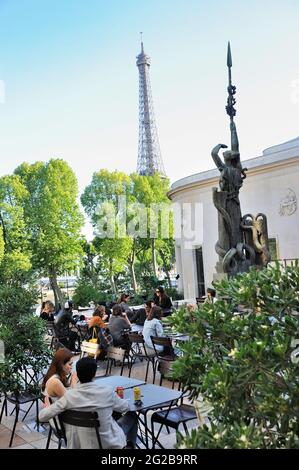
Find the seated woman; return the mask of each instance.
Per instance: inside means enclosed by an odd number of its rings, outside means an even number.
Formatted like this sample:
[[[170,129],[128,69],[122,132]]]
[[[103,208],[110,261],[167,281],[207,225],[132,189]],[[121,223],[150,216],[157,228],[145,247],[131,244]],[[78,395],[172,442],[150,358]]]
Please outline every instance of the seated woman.
[[[72,372],[73,357],[73,353],[65,348],[57,350],[53,358],[50,366],[43,380],[42,389],[47,397],[50,397],[55,400],[61,398],[65,394],[67,387],[74,387],[77,382],[77,377],[76,373]]]
[[[40,314],[40,318],[47,321],[54,321],[54,315],[55,307],[52,301],[48,300],[43,303],[43,307],[41,312]]]
[[[163,313],[161,307],[154,306],[149,313],[144,323],[143,330],[143,335],[148,354],[153,354],[155,353],[152,342],[151,336],[156,336],[160,337],[165,336],[161,319]],[[159,351],[163,351],[163,346],[158,346],[155,348]]]
[[[166,294],[163,287],[162,288],[161,286],[156,289],[154,299],[155,304],[161,308],[163,312],[163,316],[167,316],[171,314],[172,312],[172,304],[171,300]]]
[[[126,313],[127,317],[131,322],[131,318],[134,314],[133,310],[128,306],[128,302],[130,298],[130,295],[123,293],[120,298],[118,303],[121,307],[123,312]]]
[[[109,320],[108,326],[111,334],[113,338],[113,342],[114,346],[120,347],[124,349],[129,349],[131,344],[127,336],[124,331],[131,329],[131,324],[125,312],[122,312],[122,308],[119,304],[115,304],[112,309],[112,314]]]
[[[108,318],[107,317],[104,306],[98,306],[95,310],[92,317],[88,319],[88,340],[93,338],[97,338],[98,339],[98,343],[101,347],[100,337],[101,337],[99,334],[101,329],[105,329],[106,331],[106,324],[104,320]],[[98,357],[97,355],[97,359],[104,359],[106,355],[106,350],[103,348],[101,348]]]

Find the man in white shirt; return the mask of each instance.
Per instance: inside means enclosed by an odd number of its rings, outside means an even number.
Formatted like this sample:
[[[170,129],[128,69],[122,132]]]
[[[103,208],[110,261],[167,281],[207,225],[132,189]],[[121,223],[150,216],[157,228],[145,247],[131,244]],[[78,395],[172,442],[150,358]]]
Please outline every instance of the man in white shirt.
[[[47,422],[52,418],[66,410],[87,411],[96,411],[100,422],[99,432],[102,446],[105,449],[111,449],[134,448],[136,443],[137,429],[137,414],[129,411],[129,406],[128,401],[118,397],[111,387],[107,386],[101,386],[99,382],[94,381],[97,365],[94,359],[86,357],[79,360],[76,365],[76,369],[79,381],[80,381],[75,388],[67,390],[64,396],[51,405],[46,401],[46,406],[39,414],[39,418],[41,422]],[[72,449],[77,449],[98,448],[98,443],[95,430],[91,428],[87,428],[65,425],[67,441],[67,448]],[[112,418],[112,412],[125,413],[117,422]]]

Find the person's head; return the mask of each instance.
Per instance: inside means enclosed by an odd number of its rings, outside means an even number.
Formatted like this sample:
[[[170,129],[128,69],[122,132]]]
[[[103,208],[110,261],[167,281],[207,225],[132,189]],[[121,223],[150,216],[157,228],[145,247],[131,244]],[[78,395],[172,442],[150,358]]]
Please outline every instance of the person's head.
[[[62,349],[57,350],[53,358],[47,373],[43,380],[42,389],[45,389],[46,383],[53,375],[57,374],[62,382],[66,387],[67,383],[67,376],[71,373],[72,369],[73,359],[74,354],[69,350],[65,348],[60,348]]]
[[[216,297],[216,293],[215,289],[211,288],[207,288],[207,295],[208,297],[212,297],[212,298]]]
[[[155,290],[157,296],[160,297],[164,296],[165,294],[164,288],[161,286],[160,286],[156,288],[156,292]]]
[[[112,315],[116,317],[118,316],[122,316],[122,307],[118,304],[117,304],[112,307]]]
[[[105,307],[103,305],[99,305],[95,310],[93,313],[93,316],[99,316],[100,318],[104,318],[103,317],[106,313]]]
[[[87,357],[86,357],[79,359],[76,365],[76,370],[78,378],[81,384],[91,382],[94,378],[96,374],[97,368],[97,364],[95,359]]]
[[[44,304],[43,311],[47,313],[53,313],[55,311],[55,307],[52,301],[48,300],[44,302]]]
[[[152,300],[147,300],[144,304],[145,312],[146,310],[146,315],[148,316],[154,303]]]
[[[123,293],[120,298],[119,303],[124,302],[126,302],[127,304],[128,300],[129,302],[130,296],[131,295]]]
[[[151,320],[155,318],[159,320],[160,320],[163,314],[163,312],[161,308],[157,306],[153,306],[155,307],[152,307],[149,314],[147,318],[149,320]]]

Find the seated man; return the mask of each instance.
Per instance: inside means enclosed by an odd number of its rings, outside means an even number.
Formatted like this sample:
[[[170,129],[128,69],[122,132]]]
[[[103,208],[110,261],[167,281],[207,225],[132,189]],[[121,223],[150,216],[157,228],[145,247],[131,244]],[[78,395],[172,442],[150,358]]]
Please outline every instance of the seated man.
[[[70,325],[76,325],[76,322],[72,315],[72,308],[65,308],[59,312],[55,318],[55,328],[56,334],[59,340],[63,345],[69,349],[74,352],[78,352],[76,348],[76,344],[79,340],[78,330],[77,331],[70,329]]]
[[[138,311],[134,313],[133,317],[132,315],[130,322],[140,326],[143,326],[146,319],[151,309],[154,304],[152,300],[147,300],[149,301],[146,301],[143,308],[138,309]]]
[[[103,449],[111,449],[134,448],[136,443],[137,429],[137,416],[135,412],[129,412],[129,406],[128,401],[118,397],[111,387],[107,386],[101,386],[99,382],[94,381],[97,368],[96,360],[86,357],[79,360],[76,365],[76,370],[78,378],[80,382],[75,388],[67,390],[63,397],[58,400],[51,406],[46,399],[46,407],[38,413],[40,422],[46,422],[66,410],[87,411],[96,411],[98,415],[100,426],[99,431],[101,442]],[[98,448],[98,443],[94,429],[65,425],[68,449],[89,448]],[[113,412],[126,413],[116,422],[112,416]]]

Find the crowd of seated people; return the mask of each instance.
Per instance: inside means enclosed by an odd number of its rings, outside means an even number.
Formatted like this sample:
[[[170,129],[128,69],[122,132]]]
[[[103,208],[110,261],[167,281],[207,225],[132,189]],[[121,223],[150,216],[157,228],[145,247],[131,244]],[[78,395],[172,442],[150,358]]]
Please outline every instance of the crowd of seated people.
[[[125,293],[121,294],[118,303],[111,303],[108,308],[106,302],[98,302],[97,306],[93,303],[95,309],[91,318],[87,320],[84,315],[73,316],[73,305],[71,300],[66,301],[65,306],[55,314],[55,305],[49,300],[44,302],[41,311],[40,317],[45,320],[54,322],[56,335],[60,343],[69,349],[74,352],[79,352],[80,336],[78,330],[74,327],[79,320],[79,325],[85,324],[88,325],[88,331],[87,340],[91,339],[95,333],[98,335],[100,329],[108,328],[113,338],[113,345],[127,350],[131,346],[127,334],[131,329],[132,325],[137,325],[142,333],[145,324],[147,325],[144,333],[148,338],[147,331],[149,327],[146,322],[153,308],[158,307],[161,309],[153,312],[161,311],[161,315],[166,316],[171,313],[172,305],[171,300],[166,294],[163,287],[159,286],[155,291],[153,300],[147,300],[142,307],[136,310],[129,306],[130,295]],[[157,336],[161,330],[153,320],[160,321],[156,313],[153,314],[151,325],[156,324]],[[150,340],[148,340],[148,347],[152,348]],[[111,312],[109,307],[113,307]],[[102,357],[106,357],[103,352]]]

